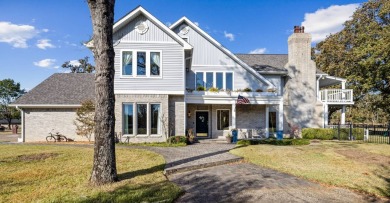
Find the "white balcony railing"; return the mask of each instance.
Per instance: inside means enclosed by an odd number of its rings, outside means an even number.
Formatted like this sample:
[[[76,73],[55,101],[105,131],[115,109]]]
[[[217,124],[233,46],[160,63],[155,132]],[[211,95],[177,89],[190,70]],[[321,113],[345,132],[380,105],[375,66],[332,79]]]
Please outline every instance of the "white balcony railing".
[[[353,105],[353,90],[351,89],[327,89],[323,90],[320,90],[319,95],[320,102],[321,101],[326,103],[343,104],[348,103],[352,103]]]

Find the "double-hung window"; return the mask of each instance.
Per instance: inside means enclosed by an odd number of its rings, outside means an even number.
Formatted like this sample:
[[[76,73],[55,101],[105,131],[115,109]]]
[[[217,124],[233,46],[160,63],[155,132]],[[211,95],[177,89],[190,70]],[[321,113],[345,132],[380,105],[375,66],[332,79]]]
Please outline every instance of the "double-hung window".
[[[161,77],[162,69],[162,59],[161,61],[162,51],[156,51],[134,50],[123,50],[121,53],[121,76],[124,77]]]
[[[231,72],[196,72],[195,81],[195,88],[197,88],[200,86],[204,87],[207,90],[211,88],[211,87],[215,87],[219,89],[229,90],[233,90],[233,73]]]

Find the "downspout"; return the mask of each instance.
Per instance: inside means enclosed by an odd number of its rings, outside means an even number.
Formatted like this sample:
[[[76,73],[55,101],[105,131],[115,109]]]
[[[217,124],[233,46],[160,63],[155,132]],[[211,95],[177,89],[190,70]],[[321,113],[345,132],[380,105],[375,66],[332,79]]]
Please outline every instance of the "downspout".
[[[24,113],[23,109],[19,108],[19,106],[15,106],[17,110],[19,110],[21,113],[21,128],[22,126],[21,133],[21,138],[18,138],[18,142],[25,142],[25,126],[24,117]]]

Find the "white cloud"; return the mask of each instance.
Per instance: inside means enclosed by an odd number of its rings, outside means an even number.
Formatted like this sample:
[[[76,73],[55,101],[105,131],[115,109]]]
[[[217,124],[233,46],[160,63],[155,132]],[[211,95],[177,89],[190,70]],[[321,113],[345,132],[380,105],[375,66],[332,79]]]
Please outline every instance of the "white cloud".
[[[194,22],[195,25],[199,27],[199,23],[198,22]]]
[[[42,29],[43,32],[49,32],[49,29]]]
[[[36,46],[41,49],[51,48],[55,48],[55,46],[49,42],[52,40],[46,39],[40,39],[42,40],[38,40]]]
[[[18,48],[28,48],[27,41],[28,40],[36,36],[38,33],[34,26],[28,25],[21,25],[13,24],[9,22],[0,22],[0,42],[4,42],[12,45],[13,47]]]
[[[346,5],[333,5],[327,8],[323,9],[319,9],[313,13],[305,13],[304,22],[300,23],[305,27],[305,32],[312,34],[312,42],[318,42],[325,39],[329,34],[335,33],[339,31],[343,28],[343,23],[351,18],[353,13],[360,4],[348,4]]]
[[[49,68],[57,61],[54,59],[44,59],[42,60],[37,62],[33,62],[34,65],[40,67],[45,68]]]
[[[266,48],[258,48],[249,52],[251,54],[264,54],[266,52]]]
[[[80,66],[81,65],[79,61],[77,60],[73,60],[69,61],[69,64],[75,66]]]
[[[235,37],[233,33],[229,33],[225,31],[224,30],[224,34],[225,38],[226,38],[230,41],[234,41]]]

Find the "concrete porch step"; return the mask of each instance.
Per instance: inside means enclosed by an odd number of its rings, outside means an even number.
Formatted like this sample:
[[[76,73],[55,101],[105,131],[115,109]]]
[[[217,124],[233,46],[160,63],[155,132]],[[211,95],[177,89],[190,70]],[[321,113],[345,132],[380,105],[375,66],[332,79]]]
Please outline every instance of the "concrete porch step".
[[[198,142],[202,144],[228,144],[225,138],[219,138],[215,139],[199,139]]]
[[[243,158],[239,157],[240,158],[232,158],[227,160],[217,161],[205,163],[201,163],[201,164],[185,166],[181,167],[169,168],[165,169],[163,173],[167,176],[178,173],[190,171],[199,169],[211,167],[228,164],[233,163],[235,163],[243,161]]]

